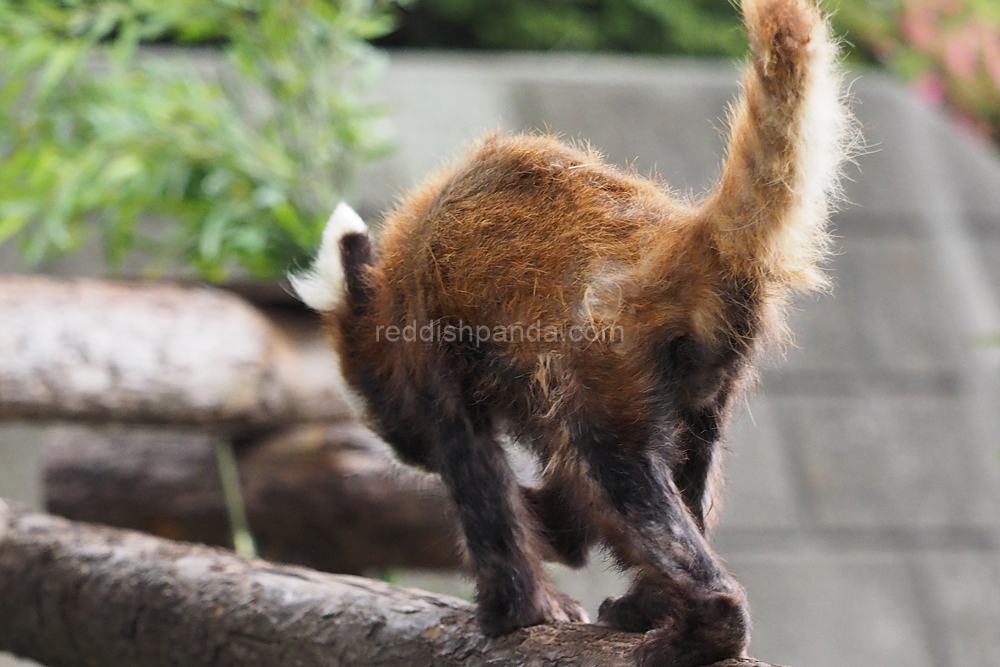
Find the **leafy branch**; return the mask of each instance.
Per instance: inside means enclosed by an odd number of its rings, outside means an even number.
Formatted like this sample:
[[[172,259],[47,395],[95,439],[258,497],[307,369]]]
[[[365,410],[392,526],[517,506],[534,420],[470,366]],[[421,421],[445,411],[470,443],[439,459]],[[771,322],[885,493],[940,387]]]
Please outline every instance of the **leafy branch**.
[[[16,241],[25,260],[32,264],[77,247],[96,230],[110,266],[117,267],[131,250],[147,251],[154,259],[149,272],[180,262],[206,279],[221,280],[236,266],[255,278],[279,274],[317,243],[326,213],[347,189],[354,164],[386,149],[378,130],[379,115],[358,95],[378,61],[365,39],[384,33],[391,25],[382,5],[366,0],[282,2],[278,0],[121,0],[117,2],[0,0],[0,243]],[[207,43],[194,51],[140,45],[162,42]]]

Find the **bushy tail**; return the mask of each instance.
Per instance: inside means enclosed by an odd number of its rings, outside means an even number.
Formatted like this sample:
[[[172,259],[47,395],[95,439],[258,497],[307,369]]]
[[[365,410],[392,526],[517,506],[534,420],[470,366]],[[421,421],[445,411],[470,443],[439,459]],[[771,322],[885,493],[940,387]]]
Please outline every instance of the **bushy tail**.
[[[346,203],[340,203],[335,209],[325,228],[320,249],[310,269],[302,274],[290,274],[289,279],[296,293],[305,304],[318,312],[331,312],[358,305],[364,297],[364,286],[361,279],[362,269],[373,262],[373,251],[367,227],[361,218]]]
[[[735,270],[744,275],[764,275],[793,289],[806,290],[823,286],[827,280],[817,266],[828,246],[826,222],[839,192],[840,167],[853,149],[857,134],[848,108],[837,60],[838,52],[829,27],[812,0],[743,0],[742,7],[752,53],[743,78],[743,94],[731,113],[728,152],[719,184],[701,210],[715,231],[717,245]]]

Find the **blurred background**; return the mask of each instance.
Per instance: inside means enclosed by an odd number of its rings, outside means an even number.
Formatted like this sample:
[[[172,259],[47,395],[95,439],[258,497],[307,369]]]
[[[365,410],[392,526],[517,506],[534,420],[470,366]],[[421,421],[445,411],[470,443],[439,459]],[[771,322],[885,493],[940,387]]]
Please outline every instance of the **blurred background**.
[[[414,0],[404,2],[227,0],[0,2],[0,495],[73,518],[248,549],[247,531],[264,557],[470,597],[473,586],[457,571],[449,518],[441,516],[441,488],[386,462],[384,447],[349,420],[317,322],[289,296],[282,275],[308,261],[334,203],[346,199],[374,226],[395,198],[489,129],[542,130],[589,141],[617,162],[697,195],[709,187],[722,159],[724,119],[746,48],[736,9],[726,0]],[[868,150],[847,170],[847,204],[834,218],[833,294],[797,303],[791,320],[796,344],[770,366],[730,434],[725,509],[713,542],[749,591],[755,627],[750,654],[765,661],[804,667],[851,664],[977,667],[1000,665],[1000,132],[1000,4],[993,0],[830,0]],[[602,598],[625,590],[622,577],[598,553],[580,573],[553,566],[553,577],[594,614]],[[158,348],[192,333],[217,338],[217,346]],[[514,449],[510,455],[529,479],[532,465]],[[195,371],[205,363],[224,370],[207,379]],[[247,385],[268,388],[246,398]]]

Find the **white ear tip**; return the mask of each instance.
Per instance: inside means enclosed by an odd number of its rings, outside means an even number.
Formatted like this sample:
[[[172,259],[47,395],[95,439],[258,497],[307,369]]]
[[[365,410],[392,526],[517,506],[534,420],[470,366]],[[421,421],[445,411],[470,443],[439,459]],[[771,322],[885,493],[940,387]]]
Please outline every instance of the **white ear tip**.
[[[341,235],[351,233],[358,233],[362,234],[367,233],[368,229],[361,217],[345,202],[341,202],[335,208],[328,221],[324,235],[336,233],[338,242]]]
[[[302,301],[319,312],[335,310],[345,298],[345,280],[341,257],[340,241],[346,235],[354,233],[367,234],[368,228],[358,214],[347,203],[340,203],[333,211],[324,230],[321,246],[311,268],[302,274],[289,276],[292,286]]]

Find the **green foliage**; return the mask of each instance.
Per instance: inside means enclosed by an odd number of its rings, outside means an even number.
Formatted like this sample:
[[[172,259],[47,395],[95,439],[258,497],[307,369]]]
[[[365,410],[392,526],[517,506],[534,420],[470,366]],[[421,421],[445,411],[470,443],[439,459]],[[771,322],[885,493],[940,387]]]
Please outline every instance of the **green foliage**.
[[[365,39],[388,45],[436,48],[549,49],[743,56],[746,46],[735,5],[729,0],[396,0],[181,0],[0,0],[0,243],[16,243],[29,264],[76,248],[90,237],[98,237],[112,268],[135,250],[151,258],[150,273],[171,265],[188,266],[201,276],[219,281],[235,268],[257,278],[280,274],[317,245],[328,209],[345,194],[355,164],[386,149],[376,129],[379,117],[358,95],[378,59]],[[876,60],[915,82],[927,97],[950,104],[972,125],[1000,139],[1000,3],[995,0],[827,0],[838,31],[846,35],[853,60]],[[389,8],[395,7],[400,29],[384,37],[392,24]]]
[[[552,49],[740,56],[747,48],[737,11],[729,0],[420,0],[404,3],[399,18],[399,29],[379,42],[386,45],[428,48]]]
[[[913,81],[917,91],[930,102],[947,104],[968,126],[1000,142],[1000,4],[995,0],[840,0],[840,16],[852,39],[867,47],[877,59],[902,76]]]
[[[358,92],[371,68],[373,51],[363,40],[384,33],[390,25],[383,7],[372,0],[89,0],[0,0],[0,242],[17,242],[24,258],[31,263],[76,248],[96,229],[110,265],[117,266],[132,249],[150,253],[161,266],[174,262],[192,267],[203,277],[219,281],[237,266],[256,278],[281,273],[318,243],[325,216],[347,187],[352,166],[385,147],[374,130],[377,115],[359,100]],[[140,44],[162,42],[208,42],[208,46],[184,50]]]
[[[399,0],[398,29],[375,42],[383,45],[423,48],[574,50],[741,57],[746,53],[747,45],[739,14],[738,0]],[[837,31],[873,35],[892,29],[893,19],[886,10],[895,0],[827,0],[823,5],[836,11],[834,20]],[[848,44],[849,57],[856,61],[873,61],[866,38]]]

